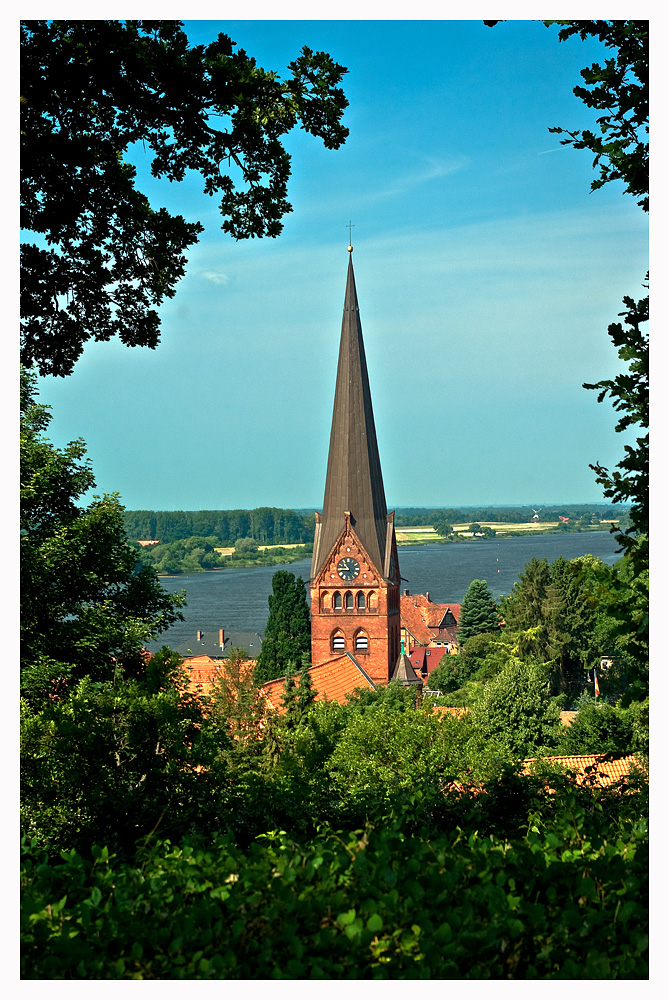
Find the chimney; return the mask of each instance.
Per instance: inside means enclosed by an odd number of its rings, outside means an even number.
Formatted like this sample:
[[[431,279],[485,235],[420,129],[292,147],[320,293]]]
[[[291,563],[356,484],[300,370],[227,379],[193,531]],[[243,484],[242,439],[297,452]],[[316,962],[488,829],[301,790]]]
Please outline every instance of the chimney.
[[[405,588],[403,596],[410,596],[409,591],[410,590],[406,589]]]
[[[203,633],[201,631],[197,631],[196,634],[196,641],[201,641]]]
[[[426,601],[429,602],[430,602],[430,597],[429,592],[426,592]]]
[[[224,629],[219,629],[219,645],[222,649],[223,648],[225,641],[225,634]]]

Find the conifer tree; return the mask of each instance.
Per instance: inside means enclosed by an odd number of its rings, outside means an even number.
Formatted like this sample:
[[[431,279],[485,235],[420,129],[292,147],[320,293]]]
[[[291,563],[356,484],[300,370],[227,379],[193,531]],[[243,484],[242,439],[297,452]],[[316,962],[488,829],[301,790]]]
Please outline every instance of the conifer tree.
[[[312,679],[309,670],[309,660],[308,655],[303,655],[302,668],[300,672],[296,698],[296,702],[300,717],[307,711],[316,698],[317,692],[313,686]]]
[[[284,690],[281,699],[281,704],[285,711],[285,718],[290,724],[294,721],[296,702],[296,698],[297,686],[295,682],[295,678],[296,670],[295,663],[291,661],[287,666],[285,676]]]
[[[476,579],[471,582],[462,602],[458,630],[458,638],[461,643],[472,636],[484,633],[497,631],[499,627],[499,619],[495,601],[486,581]]]
[[[284,688],[281,701],[285,712],[284,721],[288,728],[293,728],[298,724],[315,699],[316,695],[309,672],[309,656],[305,653],[302,658],[302,666],[299,674],[294,663],[290,661],[286,674]]]
[[[273,594],[268,597],[269,615],[261,651],[257,662],[255,675],[257,683],[261,684],[285,675],[290,661],[294,664],[301,663],[303,654],[309,654],[311,637],[309,608],[307,603],[304,579],[286,571],[280,570],[274,574],[272,582]]]

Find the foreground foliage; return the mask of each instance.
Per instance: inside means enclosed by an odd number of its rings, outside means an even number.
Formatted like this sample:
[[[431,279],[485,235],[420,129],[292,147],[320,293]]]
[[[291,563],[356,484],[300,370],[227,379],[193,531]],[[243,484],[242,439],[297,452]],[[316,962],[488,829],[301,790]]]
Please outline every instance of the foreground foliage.
[[[322,140],[326,148],[338,149],[349,133],[340,121],[348,102],[338,85],[346,71],[327,54],[304,47],[290,65],[287,79],[264,69],[222,32],[210,45],[191,46],[179,20],[55,20],[21,22],[21,227],[27,234],[21,249],[22,360],[44,374],[69,375],[88,340],[108,340],[116,334],[125,345],[157,346],[161,321],[156,307],[172,295],[185,270],[185,251],[196,242],[204,227],[153,205],[136,184],[135,156],[143,156],[154,177],[180,182],[189,170],[199,173],[205,195],[219,195],[223,229],[236,239],[280,235],[284,215],[292,210],[286,198],[291,164],[282,140],[296,125]]]
[[[36,402],[36,377],[23,371],[21,377],[20,472],[21,661],[23,694],[38,698],[51,693],[68,677],[77,680],[90,676],[96,680],[111,678],[120,662],[128,669],[141,669],[141,648],[181,617],[182,596],[165,593],[152,569],[142,565],[137,551],[128,544],[122,524],[122,508],[116,495],[96,497],[86,506],[79,506],[82,497],[96,484],[82,439],[70,443],[63,449],[56,449],[45,435],[51,419],[50,408]]]
[[[243,850],[228,836],[217,836],[205,847],[167,841],[141,846],[130,864],[95,846],[90,857],[70,851],[49,860],[33,843],[24,845],[22,876],[24,884],[22,976],[28,979],[642,979],[647,977],[647,840],[645,823],[637,822],[611,836],[596,804],[588,814],[574,794],[566,797],[550,828],[533,821],[525,836],[512,841],[460,830],[434,838],[406,832],[400,820],[347,833],[324,830],[302,844],[280,831],[267,832]]]

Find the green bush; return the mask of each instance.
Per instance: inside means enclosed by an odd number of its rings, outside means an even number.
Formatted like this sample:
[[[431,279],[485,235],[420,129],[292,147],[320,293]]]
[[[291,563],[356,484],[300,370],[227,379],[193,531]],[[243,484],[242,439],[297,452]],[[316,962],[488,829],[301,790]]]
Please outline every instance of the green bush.
[[[593,700],[580,708],[576,717],[569,726],[564,728],[560,741],[560,751],[566,754],[616,753],[627,754],[644,749],[644,742],[639,725],[635,728],[635,720],[640,714],[637,709],[633,715],[630,711],[605,704],[598,704]]]
[[[244,852],[227,837],[215,836],[206,849],[165,841],[140,850],[130,865],[95,847],[90,859],[71,851],[50,859],[28,842],[23,851],[22,979],[647,979],[647,836],[644,824],[629,825],[623,837],[608,837],[601,812],[584,810],[575,796],[566,800],[550,829],[534,822],[525,836],[513,842],[457,831],[434,838],[407,835],[397,824],[345,833],[323,831],[301,845],[279,831],[260,837]]]
[[[472,722],[486,738],[495,738],[507,746],[512,753],[521,758],[530,756],[540,748],[555,746],[561,733],[559,708],[550,696],[549,685],[544,669],[539,665],[511,660],[499,674],[486,684],[481,695],[471,707]]]

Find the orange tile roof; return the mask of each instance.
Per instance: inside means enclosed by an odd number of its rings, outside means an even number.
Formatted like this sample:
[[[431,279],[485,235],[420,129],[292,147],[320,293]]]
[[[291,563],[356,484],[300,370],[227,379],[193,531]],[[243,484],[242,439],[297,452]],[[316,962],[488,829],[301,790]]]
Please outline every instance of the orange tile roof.
[[[375,686],[371,679],[350,654],[344,653],[310,668],[309,671],[318,702],[326,700],[344,703],[356,687],[367,687],[374,690]],[[282,710],[281,701],[284,688],[285,676],[263,684],[260,689],[265,696],[271,708]]]
[[[202,654],[197,656],[185,657],[182,662],[188,674],[188,688],[195,693],[208,694],[228,661],[220,658],[214,658],[206,654]],[[246,660],[241,665],[241,669],[245,672],[254,671],[256,660]]]
[[[601,787],[607,787],[628,776],[635,759],[635,755],[628,755],[612,760],[603,760],[604,755],[589,755],[557,756],[542,759],[547,763],[560,765],[566,771],[574,772],[577,785],[592,784]],[[530,774],[533,769],[529,765],[540,764],[541,760],[533,758],[523,760],[523,774]]]
[[[406,628],[418,643],[426,645],[440,629],[445,618],[450,610],[457,623],[460,613],[460,604],[437,604],[431,601],[428,595],[419,594],[413,595],[402,594],[400,598],[400,609],[402,626]]]
[[[583,755],[581,756],[561,756],[539,759],[533,758],[522,761],[523,766],[519,773],[528,776],[539,769],[531,765],[539,765],[543,762],[563,765],[565,771],[572,772],[577,785],[587,785],[601,789],[609,787],[628,776],[632,767],[636,762],[635,755],[628,755],[608,762],[603,759],[604,755]],[[450,790],[477,795],[488,793],[483,782],[462,782],[453,779],[444,786]],[[554,793],[555,789],[549,786],[547,790]],[[594,768],[586,774],[586,768]]]

